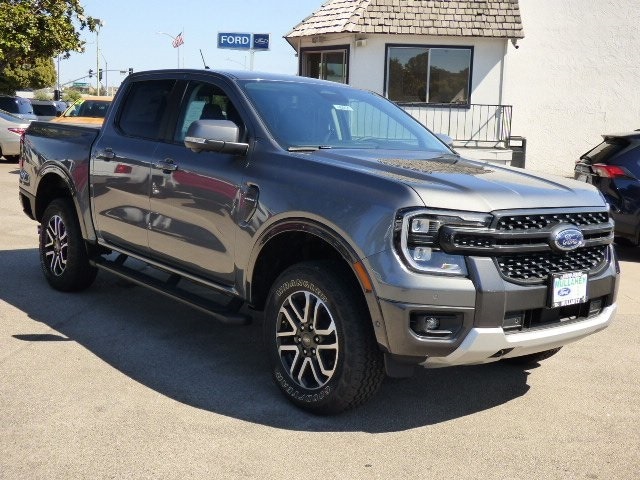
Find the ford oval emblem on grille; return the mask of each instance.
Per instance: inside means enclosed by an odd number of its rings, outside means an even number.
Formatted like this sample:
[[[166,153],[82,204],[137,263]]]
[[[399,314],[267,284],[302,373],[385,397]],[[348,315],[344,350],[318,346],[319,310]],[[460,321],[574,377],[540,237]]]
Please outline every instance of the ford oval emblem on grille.
[[[581,231],[576,228],[565,228],[554,232],[552,237],[551,246],[560,251],[571,251],[584,245],[584,237]]]
[[[561,288],[557,293],[558,296],[565,296],[571,293],[571,289],[566,287],[565,288]]]

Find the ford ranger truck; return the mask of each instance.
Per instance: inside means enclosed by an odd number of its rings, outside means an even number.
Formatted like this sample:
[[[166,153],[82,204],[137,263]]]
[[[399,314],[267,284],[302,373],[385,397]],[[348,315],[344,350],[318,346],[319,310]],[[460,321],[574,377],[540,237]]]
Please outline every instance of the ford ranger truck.
[[[262,321],[269,368],[278,389],[297,406],[319,414],[336,413],[363,403],[375,393],[385,376],[409,376],[416,367],[442,367],[504,361],[530,363],[549,357],[563,346],[608,327],[615,312],[619,270],[612,245],[613,224],[602,196],[589,184],[478,161],[465,160],[399,107],[378,95],[343,85],[301,77],[241,72],[167,70],[136,73],[124,80],[101,127],[33,122],[24,136],[20,164],[19,194],[25,214],[39,223],[39,256],[44,276],[55,290],[78,291],[91,286],[98,270],[105,270],[195,307],[228,324],[247,324],[254,316]]]

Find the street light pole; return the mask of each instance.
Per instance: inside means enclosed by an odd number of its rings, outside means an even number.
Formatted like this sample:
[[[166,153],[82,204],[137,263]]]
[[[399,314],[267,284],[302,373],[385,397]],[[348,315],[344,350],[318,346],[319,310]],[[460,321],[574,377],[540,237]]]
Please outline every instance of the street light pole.
[[[99,45],[99,34],[100,28],[105,24],[99,19],[95,19],[96,23],[96,95],[100,95],[100,88],[99,69],[100,71],[99,62],[99,56],[100,52]]]

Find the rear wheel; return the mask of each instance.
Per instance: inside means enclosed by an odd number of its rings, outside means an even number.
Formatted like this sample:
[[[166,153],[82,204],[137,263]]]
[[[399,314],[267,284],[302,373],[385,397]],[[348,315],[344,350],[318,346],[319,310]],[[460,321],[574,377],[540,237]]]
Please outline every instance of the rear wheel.
[[[292,266],[280,275],[272,287],[266,307],[264,329],[266,345],[274,380],[285,396],[297,406],[318,414],[338,413],[363,403],[376,393],[384,377],[383,357],[376,343],[369,316],[361,293],[349,279],[350,272],[345,271],[340,265],[332,262],[306,262]]]
[[[563,347],[557,347],[557,348],[522,356],[503,359],[503,361],[516,365],[530,365],[549,358],[557,353]]]
[[[77,291],[89,287],[93,282],[97,273],[97,269],[90,265],[85,243],[81,235],[80,228],[71,200],[64,198],[54,200],[46,209],[42,219],[39,242],[40,263],[46,279],[53,288],[63,291]]]

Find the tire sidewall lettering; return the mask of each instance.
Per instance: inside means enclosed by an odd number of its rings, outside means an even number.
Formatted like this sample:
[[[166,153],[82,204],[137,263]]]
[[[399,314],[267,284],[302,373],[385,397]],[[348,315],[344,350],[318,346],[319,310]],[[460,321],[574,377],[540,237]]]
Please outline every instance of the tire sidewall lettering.
[[[278,300],[280,300],[284,294],[292,290],[302,288],[314,294],[320,298],[325,304],[330,303],[325,293],[318,287],[313,283],[307,280],[296,279],[285,282],[277,289],[275,293]]]
[[[307,393],[299,390],[288,382],[284,375],[276,368],[274,371],[274,376],[276,380],[280,385],[283,391],[288,395],[298,401],[309,403],[317,403],[322,401],[333,391],[329,385],[324,386],[318,393]]]

